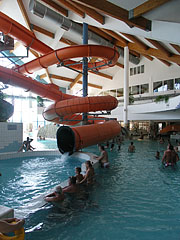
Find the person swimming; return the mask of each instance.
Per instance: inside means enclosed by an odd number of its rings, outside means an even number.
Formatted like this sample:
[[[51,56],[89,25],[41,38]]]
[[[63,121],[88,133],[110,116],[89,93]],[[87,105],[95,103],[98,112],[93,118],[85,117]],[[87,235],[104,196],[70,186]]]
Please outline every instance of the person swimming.
[[[83,179],[80,183],[79,181],[79,184],[86,183],[88,185],[89,185],[93,184],[95,180],[94,177],[95,176],[94,169],[90,161],[86,161],[85,166],[86,164],[86,174],[85,174]]]
[[[68,185],[69,186],[64,187],[62,190],[63,193],[78,193],[79,191],[79,187],[76,183],[76,177],[74,176],[70,177],[69,176]]]
[[[101,153],[99,157],[95,156],[93,157],[100,162],[101,167],[106,168],[110,167],[109,166],[108,154],[106,150],[103,148],[105,147],[100,145],[99,148],[99,150]]]
[[[134,147],[133,143],[132,141],[128,148],[128,152],[134,153],[135,151],[135,145]]]
[[[64,196],[62,189],[60,186],[56,186],[55,190],[54,192],[49,194],[45,196],[44,200],[47,202],[53,202],[51,203],[56,202],[63,202],[65,197]]]
[[[76,177],[75,175],[76,179],[76,183],[78,183],[82,181],[84,177],[83,176],[81,173],[81,168],[80,167],[76,167],[75,169]]]
[[[172,166],[176,164],[177,162],[178,160],[179,162],[179,157],[178,155],[174,150],[173,146],[170,144],[169,143],[168,148],[164,153],[162,160],[162,162],[166,167],[168,166]]]

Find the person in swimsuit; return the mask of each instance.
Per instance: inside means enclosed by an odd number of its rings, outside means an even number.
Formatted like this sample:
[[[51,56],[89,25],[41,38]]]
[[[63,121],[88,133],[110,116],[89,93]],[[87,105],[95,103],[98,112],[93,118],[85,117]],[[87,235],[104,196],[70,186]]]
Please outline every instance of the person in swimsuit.
[[[179,162],[179,157],[178,155],[174,150],[173,146],[170,144],[168,145],[168,149],[165,151],[162,159],[162,163],[166,165],[164,166],[171,166],[175,165],[178,160]]]
[[[108,168],[109,167],[108,154],[106,150],[103,148],[105,147],[100,145],[99,148],[100,153],[101,153],[99,157],[95,156],[94,158],[99,161],[102,168]]]
[[[80,167],[76,167],[75,169],[76,177],[75,175],[76,179],[76,183],[78,183],[82,181],[84,177],[83,176],[81,173],[81,168]]]
[[[83,179],[80,183],[79,181],[79,184],[86,183],[88,185],[90,185],[94,183],[94,177],[95,173],[94,172],[94,168],[93,168],[91,163],[90,161],[86,161],[86,174],[85,174]]]
[[[133,142],[131,142],[130,146],[128,148],[128,152],[133,153],[135,152],[135,145],[134,147]]]
[[[47,202],[60,202],[64,201],[64,195],[62,191],[62,188],[59,186],[56,187],[54,192],[46,196],[45,196],[44,200]]]
[[[70,184],[62,189],[63,193],[78,193],[79,191],[79,187],[76,183],[76,177],[72,176],[73,177],[69,177],[69,181],[68,184]]]

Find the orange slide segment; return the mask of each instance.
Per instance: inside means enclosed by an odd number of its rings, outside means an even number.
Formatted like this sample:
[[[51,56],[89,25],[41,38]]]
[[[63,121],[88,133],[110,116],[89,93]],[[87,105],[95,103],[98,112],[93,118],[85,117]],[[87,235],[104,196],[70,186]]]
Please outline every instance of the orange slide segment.
[[[87,125],[79,127],[73,127],[71,128],[67,126],[63,126],[58,129],[57,134],[57,141],[58,147],[61,153],[69,152],[71,154],[75,151],[77,151],[85,147],[86,147],[100,143],[111,139],[115,137],[120,133],[121,129],[121,128],[118,122],[116,121],[111,120],[106,122],[102,124],[99,124]]]
[[[109,111],[117,107],[118,102],[117,99],[111,96],[105,96],[99,97],[101,96],[97,96],[95,97],[80,97],[61,101],[57,102],[45,109],[44,113],[43,111],[43,116],[46,120],[51,121],[52,121],[58,117],[69,116],[75,113],[90,112],[100,111],[107,110]]]
[[[73,125],[78,122],[73,120],[82,121],[82,116],[77,114],[79,113],[93,111],[112,110],[117,106],[117,102],[116,98],[110,96],[100,97],[89,97],[83,98],[61,93],[57,85],[51,84],[46,85],[38,82],[29,77],[22,75],[22,73],[31,73],[44,67],[47,67],[62,61],[65,65],[75,63],[75,62],[68,59],[86,56],[97,57],[103,59],[103,60],[92,65],[88,65],[88,67],[96,67],[101,68],[100,65],[107,64],[106,66],[102,66],[102,68],[114,65],[116,62],[119,56],[118,52],[112,48],[102,46],[90,45],[83,45],[70,47],[54,51],[49,47],[37,39],[34,34],[13,20],[2,13],[0,13],[0,31],[5,33],[22,42],[26,46],[28,46],[42,54],[47,54],[45,55],[17,68],[20,73],[14,71],[0,66],[0,79],[3,83],[21,87],[38,95],[55,101],[55,103],[53,104],[44,111],[44,116],[47,120],[65,124]],[[67,151],[72,152],[91,145],[94,144],[111,139],[120,133],[120,126],[117,121],[109,121],[102,124],[95,124],[71,128],[67,127],[60,127],[61,130],[58,130],[57,141],[61,143],[65,139],[66,144],[58,149],[63,153]],[[72,66],[73,68],[78,70],[82,68],[82,63],[77,64]],[[68,131],[62,131],[62,129],[68,129]],[[66,133],[68,132],[72,133],[69,135]],[[88,120],[92,118],[89,117]]]
[[[104,60],[97,62],[88,64],[88,68],[92,68],[96,67],[99,69],[108,68],[106,67],[114,66],[117,61],[119,57],[119,54],[117,50],[106,46],[92,45],[75,45],[77,46],[72,46],[59,49],[51,52],[21,66],[16,67],[16,71],[23,74],[31,74],[43,68],[46,68],[52,65],[57,64],[64,63],[62,64],[66,65],[70,64],[70,67],[77,70],[82,70],[82,63],[78,63],[69,59],[73,58],[88,57],[92,57],[101,58]]]
[[[176,132],[180,132],[180,125],[169,125],[167,126],[160,131],[160,134],[171,132],[174,132],[172,131]]]
[[[0,31],[7,35],[11,36],[11,37],[20,41],[24,46],[29,47],[38,52],[42,54],[45,54],[53,50],[53,49],[48,46],[36,38],[34,34],[26,28],[6,15],[1,12],[0,13]]]
[[[0,66],[0,81],[4,83],[4,84],[8,84],[13,86],[17,86],[18,87],[23,88],[27,91],[31,91],[36,94],[41,96],[42,97],[50,99],[56,101],[64,100],[65,99],[69,99],[75,97],[75,96],[64,94],[60,91],[58,86],[53,84],[48,84],[46,85],[39,82],[16,72],[10,69]]]

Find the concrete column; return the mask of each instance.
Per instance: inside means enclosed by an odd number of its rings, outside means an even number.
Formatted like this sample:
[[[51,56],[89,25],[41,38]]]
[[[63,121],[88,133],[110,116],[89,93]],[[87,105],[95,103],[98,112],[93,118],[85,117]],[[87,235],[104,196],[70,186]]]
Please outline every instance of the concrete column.
[[[127,46],[125,47],[124,48],[124,108],[123,115],[124,127],[128,127],[128,113],[129,97],[129,50]]]

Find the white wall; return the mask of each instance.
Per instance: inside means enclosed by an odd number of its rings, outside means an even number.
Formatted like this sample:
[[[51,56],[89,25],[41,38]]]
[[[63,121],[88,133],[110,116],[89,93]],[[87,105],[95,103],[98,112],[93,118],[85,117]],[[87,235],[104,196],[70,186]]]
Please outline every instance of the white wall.
[[[14,152],[18,151],[18,150],[22,144],[23,136],[23,124],[21,123],[16,123],[0,122],[0,153],[9,152]]]
[[[131,63],[130,64],[129,68],[133,68],[139,66],[144,65],[144,73],[138,74],[131,76],[129,76],[129,82],[130,86],[138,85],[142,84],[149,83],[152,91],[153,85],[152,83],[154,82],[176,78],[180,78],[180,68],[177,64],[173,64],[169,67],[162,63],[158,60],[154,59],[155,60],[151,61],[143,57],[142,58],[139,65],[135,65]],[[106,81],[103,87],[103,91],[112,89],[123,88],[124,82],[123,84],[124,75],[124,71],[122,68],[118,68],[118,70],[114,76],[112,82],[110,83]]]

